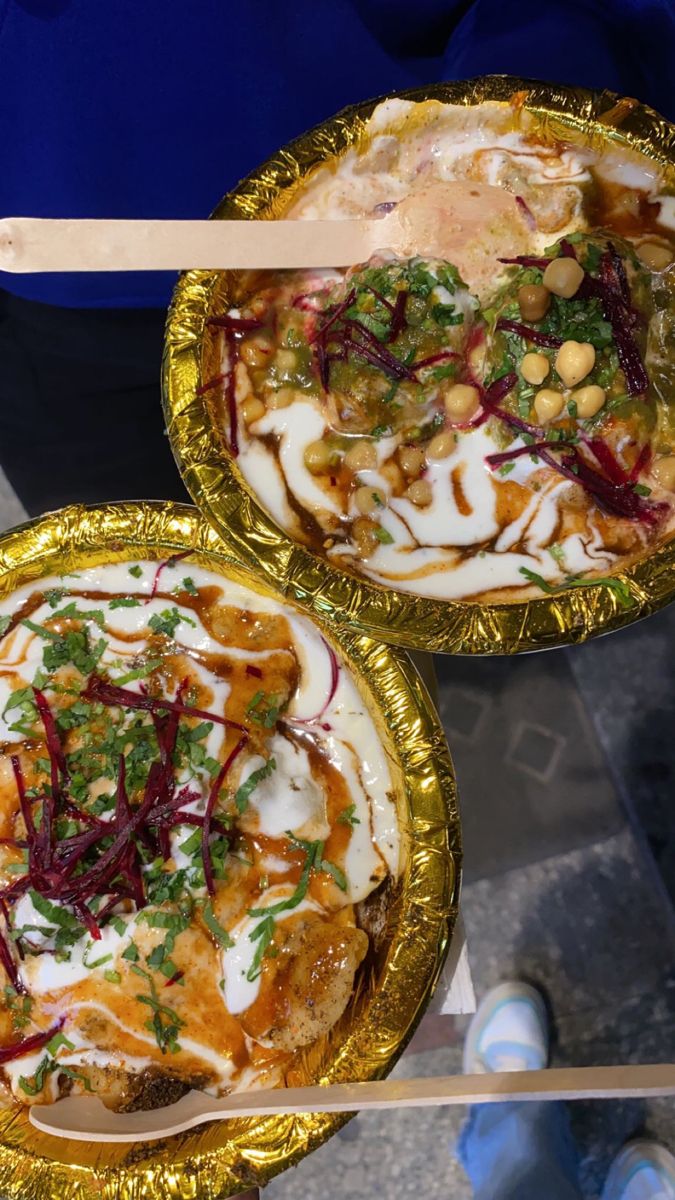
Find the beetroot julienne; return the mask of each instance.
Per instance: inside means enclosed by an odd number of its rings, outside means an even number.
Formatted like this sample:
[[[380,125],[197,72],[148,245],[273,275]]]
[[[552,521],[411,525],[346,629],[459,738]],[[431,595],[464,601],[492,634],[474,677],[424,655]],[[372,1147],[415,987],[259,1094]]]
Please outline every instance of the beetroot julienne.
[[[536,220],[531,210],[522,196],[516,194],[515,199],[516,204],[520,210],[526,223],[531,231],[535,231],[537,227]]]
[[[9,926],[7,905],[32,889],[50,901],[68,906],[92,939],[100,939],[102,923],[122,900],[131,900],[139,910],[147,903],[143,872],[144,864],[159,857],[166,862],[171,856],[170,829],[183,825],[201,828],[201,846],[204,880],[210,894],[215,890],[210,837],[226,833],[224,824],[215,814],[216,803],[228,772],[249,739],[246,730],[218,714],[184,705],[181,699],[188,686],[187,680],[180,685],[174,702],[129,692],[92,675],[82,698],[109,706],[149,712],[156,734],[160,758],[150,764],[141,800],[133,807],[126,786],[126,764],[123,754],[119,759],[113,816],[106,821],[83,810],[66,794],[69,782],[68,767],[53,715],[43,692],[33,689],[44,732],[50,764],[51,785],[32,799],[27,792],[20,760],[15,754],[11,760],[24,827],[27,856],[26,873],[18,877],[0,893],[0,906]],[[174,759],[181,716],[195,717],[239,730],[242,735],[226,758],[210,788],[203,815],[183,810],[199,798],[199,793],[187,787],[176,789]],[[25,992],[10,945],[0,932],[0,962],[16,992]],[[78,827],[74,833],[57,837],[56,826],[65,813]],[[15,940],[17,952],[21,952],[20,939]],[[36,805],[40,811],[39,822],[35,817]]]
[[[84,699],[101,703],[107,706],[119,706],[124,708],[143,710],[151,712],[166,712],[173,711],[186,716],[197,717],[228,727],[244,731],[244,726],[228,718],[184,704],[178,699],[173,701],[144,694],[139,694],[125,688],[109,683],[99,676],[92,675],[82,693]]]
[[[65,1017],[61,1017],[50,1029],[33,1034],[11,1045],[0,1047],[0,1065],[12,1061],[41,1049],[48,1044],[51,1040],[61,1029],[65,1021]]]
[[[521,322],[506,318],[499,318],[496,324],[497,330],[513,333],[520,337],[540,346],[550,348],[560,348],[563,343],[563,339],[555,335],[546,333],[528,326]]]
[[[399,292],[393,304],[376,289],[370,287],[366,289],[373,294],[387,311],[389,318],[389,325],[385,338],[381,340],[359,320],[346,314],[356,300],[356,289],[351,289],[345,299],[338,304],[327,309],[324,322],[317,327],[310,339],[314,346],[317,368],[323,390],[327,391],[329,387],[331,362],[356,357],[376,367],[393,379],[415,379],[414,369],[395,356],[387,347],[387,343],[392,343],[408,325],[405,314],[408,295],[406,291]]]
[[[225,378],[225,373],[220,373],[207,381],[197,388],[196,393],[197,396],[202,396],[214,389],[224,382]]]
[[[211,317],[206,321],[207,326],[223,331],[227,348],[228,360],[227,368],[224,373],[198,390],[197,395],[203,394],[218,382],[224,382],[229,426],[229,441],[231,453],[237,458],[239,452],[238,437],[238,424],[235,389],[235,370],[239,355],[239,341],[244,334],[261,328],[261,322],[255,318],[243,318],[226,314],[222,316]]]
[[[668,506],[650,501],[635,491],[635,474],[624,470],[605,442],[598,438],[585,438],[582,442],[594,456],[602,470],[598,471],[586,458],[577,444],[564,440],[549,442],[543,429],[532,425],[501,407],[499,403],[517,384],[517,376],[512,372],[495,381],[482,395],[482,402],[485,409],[515,430],[535,439],[534,443],[487,457],[487,464],[493,468],[500,466],[527,453],[533,454],[558,473],[583,487],[602,509],[609,514],[654,525],[659,522],[668,510]]]

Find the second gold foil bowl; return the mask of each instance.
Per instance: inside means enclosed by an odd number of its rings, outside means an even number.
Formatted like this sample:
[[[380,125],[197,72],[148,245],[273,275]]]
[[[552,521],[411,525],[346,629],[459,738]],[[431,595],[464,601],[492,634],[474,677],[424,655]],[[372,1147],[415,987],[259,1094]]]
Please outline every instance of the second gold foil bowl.
[[[388,905],[385,935],[339,1024],[300,1060],[300,1083],[376,1079],[387,1074],[408,1041],[436,983],[455,924],[460,880],[461,842],[453,769],[435,708],[407,657],[355,632],[338,631],[319,616],[315,621],[346,663],[373,716],[390,761],[404,849],[402,873]],[[344,1123],[345,1117],[322,1114],[282,1116],[214,1123],[167,1140],[133,1145],[99,1144],[61,1140],[36,1132],[20,1105],[0,1106],[0,1195],[6,1200],[191,1200],[219,1200],[263,1183],[319,1146]],[[76,572],[80,567],[145,558],[160,561],[187,550],[195,563],[281,601],[279,591],[253,577],[248,567],[192,508],[174,503],[136,503],[67,508],[0,535],[0,597],[48,575]]]
[[[219,372],[216,342],[205,325],[209,317],[226,311],[232,295],[232,274],[193,270],[180,277],[169,314],[166,334],[163,380],[164,405],[169,436],[183,480],[196,503],[223,539],[255,572],[314,613],[374,637],[419,650],[474,654],[507,654],[575,643],[619,628],[660,609],[675,596],[675,541],[667,544],[616,576],[626,584],[630,598],[628,604],[607,587],[591,586],[517,603],[485,603],[435,600],[387,588],[341,569],[293,540],[271,518],[242,477],[229,451],[210,393],[198,394],[200,386]],[[523,106],[549,135],[574,142],[589,142],[597,148],[621,145],[639,150],[664,165],[675,187],[675,129],[650,109],[609,93],[496,76],[414,90],[401,95],[416,102],[432,99],[468,106],[490,101]],[[224,220],[281,217],[305,180],[318,167],[332,161],[364,138],[365,124],[378,101],[370,101],[344,111],[283,148],[224,198],[213,215]]]

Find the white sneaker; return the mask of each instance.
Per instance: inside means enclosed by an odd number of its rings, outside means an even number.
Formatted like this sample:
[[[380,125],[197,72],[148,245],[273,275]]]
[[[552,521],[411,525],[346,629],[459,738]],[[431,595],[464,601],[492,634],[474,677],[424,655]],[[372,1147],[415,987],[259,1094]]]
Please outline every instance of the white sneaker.
[[[624,1146],[612,1163],[600,1200],[675,1200],[675,1158],[666,1148],[655,1142],[647,1140],[636,1140]]]
[[[465,1074],[542,1069],[547,1065],[549,1050],[548,1023],[546,1010],[541,996],[535,989],[524,983],[516,981],[498,985],[486,994],[470,1024],[464,1046],[463,1070]]]

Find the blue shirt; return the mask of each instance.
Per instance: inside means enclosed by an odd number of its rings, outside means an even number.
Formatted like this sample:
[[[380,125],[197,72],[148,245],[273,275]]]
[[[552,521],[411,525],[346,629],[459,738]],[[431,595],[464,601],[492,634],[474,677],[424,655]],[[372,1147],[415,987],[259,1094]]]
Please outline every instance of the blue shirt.
[[[350,103],[387,92],[434,81],[500,72],[603,87],[637,96],[667,114],[674,110],[670,67],[675,58],[675,5],[667,0],[352,0],[0,0],[0,216],[188,218],[206,216],[226,190],[286,141]],[[21,296],[63,306],[165,306],[174,277],[167,274],[0,275],[0,286]]]

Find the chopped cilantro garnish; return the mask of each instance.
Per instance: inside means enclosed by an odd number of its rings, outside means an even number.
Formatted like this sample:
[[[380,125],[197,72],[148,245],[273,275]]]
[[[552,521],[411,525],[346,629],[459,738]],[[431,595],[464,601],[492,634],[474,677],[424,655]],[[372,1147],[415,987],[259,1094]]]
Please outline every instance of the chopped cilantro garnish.
[[[390,532],[379,525],[374,531],[375,536],[380,543],[385,544],[393,544],[394,539]]]
[[[126,607],[136,607],[140,605],[140,601],[138,599],[131,597],[124,597],[120,596],[111,600],[109,606],[111,610]]]
[[[162,658],[149,659],[145,664],[113,679],[116,686],[122,686],[134,680],[145,678],[162,665]]]
[[[86,1091],[90,1092],[93,1090],[90,1080],[83,1074],[67,1065],[62,1063],[54,1064],[54,1068],[58,1070],[59,1074],[63,1074],[72,1079],[80,1082]]]
[[[351,826],[352,827],[361,823],[359,818],[355,815],[356,811],[356,804],[352,803],[340,812],[337,818],[337,823]]]
[[[143,568],[138,564],[133,565],[128,568],[129,574],[136,578],[140,578],[143,573]]]
[[[51,608],[56,608],[66,593],[65,589],[59,588],[54,588],[52,589],[48,589],[44,594],[45,599]]]
[[[82,960],[83,965],[88,969],[93,970],[112,960],[113,956],[111,952],[98,958],[92,962],[88,961],[88,953],[94,947],[90,944],[84,954]]]
[[[274,937],[276,925],[274,917],[271,913],[264,917],[249,935],[250,940],[258,943],[253,959],[246,975],[247,981],[252,982],[258,978],[262,970],[262,961]]]
[[[234,946],[234,941],[215,916],[210,899],[204,906],[202,910],[202,917],[206,926],[213,935],[221,947],[226,948]]]
[[[18,1085],[27,1095],[34,1096],[40,1093],[44,1086],[46,1076],[52,1072],[56,1067],[56,1063],[46,1055],[38,1065],[32,1081],[28,1078],[23,1076],[19,1076]]]
[[[43,638],[55,641],[62,641],[61,635],[33,622],[29,618],[24,618],[21,622],[22,625],[30,630],[30,631]]]
[[[184,1022],[173,1009],[160,1002],[156,986],[151,974],[137,965],[132,964],[131,970],[146,980],[149,988],[149,995],[137,994],[135,998],[138,1002],[147,1006],[152,1010],[152,1015],[145,1024],[145,1028],[154,1034],[161,1052],[165,1054],[167,1050],[172,1053],[177,1053],[180,1049],[177,1039],[180,1029],[184,1026]]]
[[[637,495],[645,497],[651,495],[651,489],[647,486],[640,483],[635,483],[633,486],[633,490]]]
[[[131,962],[137,962],[140,956],[139,950],[134,941],[132,941],[125,949],[122,954],[122,958]]]
[[[49,1055],[55,1057],[58,1050],[63,1045],[67,1050],[72,1051],[74,1048],[74,1044],[61,1032],[57,1032],[46,1045],[45,1048]]]
[[[186,841],[180,844],[181,851],[190,858],[201,850],[202,834],[200,828],[196,828]]]
[[[27,994],[19,995],[12,985],[5,985],[3,991],[6,1004],[11,1013],[13,1028],[17,1030],[23,1029],[29,1023],[33,1000],[31,996]]]
[[[442,327],[458,325],[464,323],[464,315],[461,310],[457,310],[454,306],[442,305],[434,305],[431,311],[431,314],[436,323]]]
[[[181,614],[177,608],[164,609],[160,614],[153,614],[148,621],[148,626],[156,633],[162,634],[170,638],[174,637],[178,625],[183,622],[196,628],[196,622],[184,614]]]
[[[12,616],[8,614],[0,617],[0,637],[4,635],[8,630],[12,620]]]
[[[102,637],[92,646],[86,628],[78,631],[70,631],[63,635],[54,632],[34,623],[26,618],[20,623],[48,642],[43,651],[43,663],[46,670],[50,673],[71,662],[83,675],[91,675],[108,644]]]
[[[7,713],[17,708],[22,708],[22,717],[24,720],[31,721],[37,718],[37,709],[34,700],[34,695],[33,688],[29,686],[22,688],[17,688],[11,694],[2,713],[3,719]]]
[[[239,813],[243,814],[248,806],[249,799],[251,795],[260,782],[269,777],[276,768],[276,762],[274,758],[270,758],[263,766],[253,771],[246,781],[239,786],[234,798],[235,805]]]
[[[85,932],[84,928],[66,908],[53,903],[31,888],[29,894],[34,909],[52,925],[58,929],[56,937],[56,944],[59,949],[68,945],[72,945],[83,937]]]
[[[102,628],[105,623],[105,617],[102,609],[83,610],[79,610],[75,601],[72,601],[62,609],[54,613],[50,618],[52,620],[69,620],[92,621]]]
[[[557,586],[551,585],[540,575],[522,566],[519,571],[526,579],[540,587],[541,590],[550,595],[560,594],[570,588],[602,586],[614,592],[621,607],[630,607],[633,597],[627,584],[618,578],[608,577],[601,577],[584,579],[580,577],[568,577],[562,584]]]
[[[272,905],[262,908],[253,908],[248,910],[250,916],[263,918],[249,934],[250,940],[259,942],[255,956],[246,976],[249,981],[254,981],[261,973],[263,956],[274,936],[274,917],[281,912],[293,909],[301,903],[307,892],[311,871],[320,864],[324,845],[322,841],[311,842],[295,838],[289,832],[288,836],[293,844],[305,852],[305,860],[300,878],[291,896]]]
[[[331,875],[339,889],[346,892],[348,885],[345,873],[335,864],[322,858],[319,869]]]
[[[263,691],[258,691],[253,697],[247,706],[245,711],[255,723],[269,729],[274,727],[278,721],[281,709],[278,696],[274,695],[266,696]]]
[[[193,581],[192,577],[185,577],[182,581],[182,587],[184,591],[193,596],[199,595],[198,590]]]

